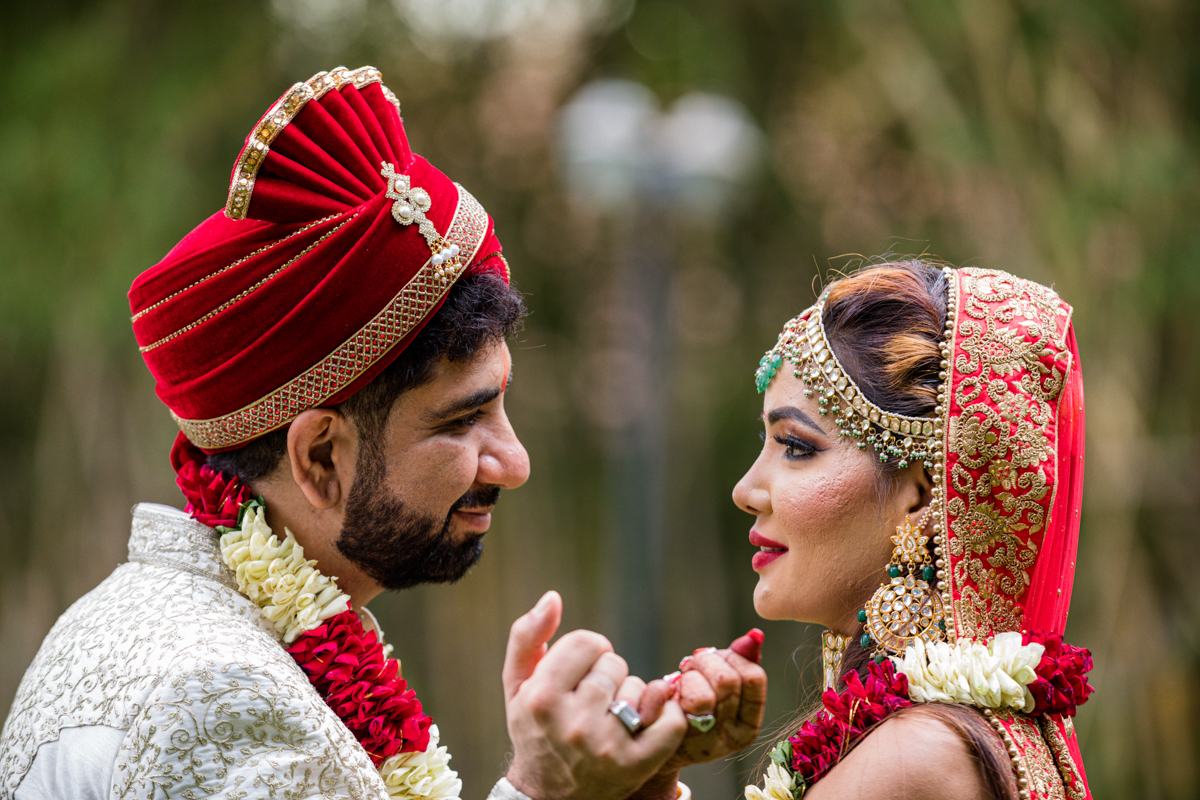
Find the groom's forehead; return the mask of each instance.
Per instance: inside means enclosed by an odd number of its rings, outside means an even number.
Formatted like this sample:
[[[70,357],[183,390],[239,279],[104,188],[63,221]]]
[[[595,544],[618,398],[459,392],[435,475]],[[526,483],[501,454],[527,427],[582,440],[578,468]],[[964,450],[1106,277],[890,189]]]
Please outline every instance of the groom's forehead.
[[[434,365],[433,375],[430,380],[398,396],[390,416],[405,429],[416,432],[434,429],[467,415],[492,402],[504,392],[511,378],[512,362],[507,345],[499,340],[481,349],[469,359],[454,362],[442,355]]]

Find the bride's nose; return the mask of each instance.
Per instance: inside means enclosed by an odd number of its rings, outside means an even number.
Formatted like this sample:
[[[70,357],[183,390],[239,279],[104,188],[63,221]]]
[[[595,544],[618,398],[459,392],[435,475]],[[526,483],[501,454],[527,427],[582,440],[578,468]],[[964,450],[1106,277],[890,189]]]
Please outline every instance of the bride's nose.
[[[734,503],[742,510],[753,515],[761,515],[770,512],[770,495],[765,489],[757,485],[753,478],[754,470],[752,469],[735,485],[732,496]]]

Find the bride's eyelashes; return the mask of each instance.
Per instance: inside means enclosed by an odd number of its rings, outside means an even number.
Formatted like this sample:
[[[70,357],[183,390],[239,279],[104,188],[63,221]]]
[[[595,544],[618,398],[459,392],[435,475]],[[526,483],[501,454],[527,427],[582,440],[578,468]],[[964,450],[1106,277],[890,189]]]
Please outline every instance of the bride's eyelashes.
[[[775,441],[785,448],[784,457],[790,461],[795,461],[810,457],[817,452],[817,448],[802,440],[790,435],[774,435]]]
[[[790,461],[798,461],[816,454],[820,450],[808,442],[788,434],[776,434],[772,438],[784,448],[784,457]],[[767,437],[766,432],[759,432],[760,439],[765,442]]]

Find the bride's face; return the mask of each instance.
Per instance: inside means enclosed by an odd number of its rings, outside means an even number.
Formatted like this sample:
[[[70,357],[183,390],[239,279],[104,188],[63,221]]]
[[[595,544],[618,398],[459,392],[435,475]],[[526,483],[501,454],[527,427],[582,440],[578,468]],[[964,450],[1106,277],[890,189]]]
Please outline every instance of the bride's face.
[[[749,540],[757,549],[753,554],[753,568],[760,574],[754,597],[756,611],[766,619],[789,619],[822,624],[837,632],[849,634],[855,629],[857,613],[885,578],[892,547],[890,537],[906,514],[916,510],[920,493],[911,481],[901,480],[893,492],[875,464],[871,449],[859,450],[853,438],[839,436],[831,418],[819,414],[816,399],[805,397],[803,383],[785,363],[763,397],[764,446],[758,458],[732,492],[736,505],[756,517]]]

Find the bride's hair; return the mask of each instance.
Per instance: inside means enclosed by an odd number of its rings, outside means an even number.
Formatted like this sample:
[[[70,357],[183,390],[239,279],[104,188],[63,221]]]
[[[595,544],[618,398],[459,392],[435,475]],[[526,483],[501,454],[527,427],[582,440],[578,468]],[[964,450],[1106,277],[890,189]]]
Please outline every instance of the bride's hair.
[[[942,367],[940,345],[945,324],[947,283],[939,262],[910,259],[867,265],[831,284],[824,306],[823,322],[828,340],[840,364],[868,400],[889,412],[917,417],[933,416]],[[885,463],[885,473],[897,470],[896,457]]]
[[[941,261],[925,258],[871,261],[830,284],[822,319],[828,341],[843,369],[872,403],[889,412],[911,416],[933,416],[943,369],[940,345],[944,333],[947,309],[947,282]],[[955,730],[978,758],[983,777],[995,800],[1015,800],[1018,795],[1007,750],[999,737],[977,709],[952,704],[922,704],[897,712],[933,715]],[[849,644],[843,660],[842,676],[852,671],[866,674],[869,655],[859,644],[860,628]],[[897,457],[879,464],[882,495],[889,493],[900,469]],[[788,725],[789,733],[820,710],[815,709]]]

